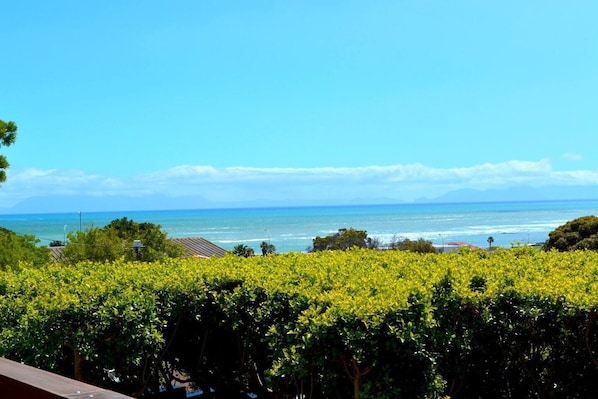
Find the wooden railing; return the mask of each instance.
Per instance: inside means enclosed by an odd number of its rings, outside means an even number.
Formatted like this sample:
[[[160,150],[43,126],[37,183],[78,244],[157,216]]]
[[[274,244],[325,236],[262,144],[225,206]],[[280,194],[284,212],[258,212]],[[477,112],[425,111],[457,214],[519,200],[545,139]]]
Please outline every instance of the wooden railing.
[[[111,391],[103,389],[42,370],[3,358],[0,358],[0,399],[81,399],[85,398],[102,399],[126,399],[131,397]]]

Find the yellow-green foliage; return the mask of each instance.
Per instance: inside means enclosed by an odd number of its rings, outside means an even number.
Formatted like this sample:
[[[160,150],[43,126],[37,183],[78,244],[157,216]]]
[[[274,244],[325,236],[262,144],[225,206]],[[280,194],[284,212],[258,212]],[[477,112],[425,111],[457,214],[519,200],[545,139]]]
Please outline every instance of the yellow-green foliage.
[[[482,251],[465,251],[458,253],[422,254],[400,251],[356,250],[244,258],[233,256],[209,259],[172,259],[154,263],[125,262],[103,263],[84,262],[74,265],[49,264],[45,267],[29,268],[25,266],[0,273],[0,354],[60,372],[61,354],[66,347],[85,360],[88,375],[96,377],[105,369],[123,370],[121,376],[134,374],[131,367],[137,367],[142,373],[166,360],[176,344],[176,334],[182,334],[182,319],[195,329],[195,341],[203,351],[208,332],[240,334],[245,343],[245,352],[256,351],[252,361],[263,355],[260,366],[275,387],[277,380],[312,381],[319,375],[318,390],[340,389],[330,381],[351,378],[348,386],[363,390],[363,396],[382,397],[375,382],[368,385],[368,378],[385,378],[388,386],[405,376],[394,373],[387,357],[411,351],[405,363],[425,358],[425,373],[439,372],[434,365],[441,351],[433,345],[455,345],[455,331],[439,336],[443,321],[438,318],[437,307],[456,302],[456,317],[464,309],[474,308],[473,315],[498,312],[491,307],[502,298],[514,295],[537,304],[531,314],[545,303],[558,303],[567,315],[592,314],[598,307],[598,252],[544,252],[522,247],[489,253]],[[442,391],[442,382],[450,377],[431,375],[421,392]],[[469,332],[457,349],[469,353],[471,344],[486,339]],[[450,284],[449,301],[438,302],[439,287]],[[491,315],[471,323],[498,323],[499,316]],[[388,388],[387,397],[400,397],[401,390]],[[339,370],[324,378],[322,372],[337,365]],[[135,387],[148,387],[146,383],[131,377]],[[547,344],[543,354],[549,354],[552,346]]]
[[[495,297],[506,291],[514,291],[523,295],[564,301],[573,308],[593,309],[598,303],[598,253],[590,251],[562,253],[537,251],[526,246],[509,250],[498,250],[491,254],[481,251],[465,251],[458,253],[432,254],[420,254],[398,251],[374,251],[368,250],[323,252],[306,255],[302,254],[289,254],[273,257],[256,257],[248,259],[227,258],[210,260],[201,264],[201,275],[214,277],[241,280],[246,284],[263,288],[267,291],[301,294],[316,303],[329,303],[339,310],[354,313],[361,317],[406,307],[408,298],[414,294],[430,299],[436,286],[447,274],[451,276],[453,287],[461,297],[478,300]],[[474,277],[484,277],[487,288],[481,292],[470,287]],[[178,267],[185,269],[192,267],[190,273],[197,273],[194,261],[178,261]]]
[[[276,256],[244,258],[237,257],[213,258],[209,260],[176,259],[154,264],[130,262],[98,263],[84,262],[74,266],[51,264],[41,268],[23,268],[0,273],[0,298],[4,301],[24,298],[44,304],[67,306],[82,306],[99,296],[118,296],[123,290],[130,289],[152,293],[166,291],[192,292],[198,285],[226,280],[240,281],[247,287],[259,287],[268,292],[281,292],[301,295],[316,303],[328,303],[342,311],[364,316],[406,307],[409,296],[417,294],[430,299],[435,285],[449,274],[456,292],[464,298],[478,298],[493,297],[506,290],[515,291],[524,295],[563,300],[572,307],[586,309],[595,308],[598,299],[598,253],[589,251],[564,253],[536,251],[528,248],[499,250],[491,254],[481,251],[465,251],[460,253],[420,254],[398,251],[377,251],[367,250],[324,252],[309,254],[292,253]],[[487,288],[482,292],[470,289],[471,279],[479,275],[486,280]]]

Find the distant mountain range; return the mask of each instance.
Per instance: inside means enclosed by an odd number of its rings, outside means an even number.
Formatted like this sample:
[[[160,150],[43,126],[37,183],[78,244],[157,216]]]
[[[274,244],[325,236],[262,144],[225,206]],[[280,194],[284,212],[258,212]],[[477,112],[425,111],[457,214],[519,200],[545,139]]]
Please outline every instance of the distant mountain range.
[[[123,196],[101,196],[79,195],[57,195],[55,196],[48,196],[32,197],[20,202],[11,208],[0,210],[0,212],[7,213],[21,213],[25,214],[32,213],[59,213],[83,211],[119,211],[142,210],[163,210],[205,208],[215,206],[208,201],[202,198],[194,197],[187,197],[179,198],[160,195],[152,195],[139,197]]]
[[[416,201],[423,203],[451,203],[474,202],[493,202],[516,201],[568,200],[581,200],[598,199],[598,186],[546,186],[544,187],[520,187],[500,189],[483,190],[467,189],[458,190],[449,192],[439,197],[433,198],[423,198]]]
[[[102,197],[85,195],[31,197],[10,208],[0,208],[0,213],[9,214],[52,213],[103,211],[160,210],[260,207],[309,206],[342,205],[367,205],[397,203],[408,203],[399,199],[385,198],[358,198],[335,203],[328,201],[296,199],[291,201],[261,199],[224,203],[217,203],[198,196],[176,197],[171,197],[164,195],[153,195],[136,197],[124,196],[108,196]],[[501,189],[483,190],[467,189],[452,191],[436,198],[420,198],[414,202],[421,203],[452,203],[475,202],[528,201],[586,199],[598,199],[598,186],[551,186],[538,188],[524,187]]]

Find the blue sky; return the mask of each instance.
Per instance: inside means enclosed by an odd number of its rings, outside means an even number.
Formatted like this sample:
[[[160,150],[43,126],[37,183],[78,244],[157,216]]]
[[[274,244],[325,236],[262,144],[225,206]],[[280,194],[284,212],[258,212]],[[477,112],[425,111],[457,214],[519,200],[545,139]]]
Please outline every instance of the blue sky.
[[[216,206],[241,201],[335,202],[381,200],[404,201],[436,197],[457,189],[487,190],[560,185],[598,187],[597,127],[598,81],[597,2],[515,1],[283,1],[114,1],[110,2],[22,0],[2,4],[0,119],[15,121],[19,128],[16,144],[0,150],[11,162],[7,182],[0,187],[0,210],[32,197],[71,196],[200,196]]]

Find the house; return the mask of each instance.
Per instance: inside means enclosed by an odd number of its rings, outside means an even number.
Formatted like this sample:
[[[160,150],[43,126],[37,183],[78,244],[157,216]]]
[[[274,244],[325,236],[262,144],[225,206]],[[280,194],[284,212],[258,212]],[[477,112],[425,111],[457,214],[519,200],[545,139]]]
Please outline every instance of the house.
[[[453,252],[458,250],[458,249],[466,247],[472,250],[483,250],[485,249],[468,243],[459,241],[460,242],[445,242],[441,245],[435,244],[433,245],[436,249],[437,252]]]
[[[178,243],[182,245],[185,252],[185,256],[192,257],[209,258],[213,256],[218,257],[224,257],[227,251],[207,240],[201,237],[188,237],[186,238],[171,238],[171,241]]]
[[[50,250],[52,255],[52,259],[56,262],[57,262],[61,259],[62,255],[62,249],[65,247],[63,246],[53,246],[49,247]]]
[[[224,257],[227,251],[211,242],[201,237],[188,237],[186,238],[171,238],[170,240],[181,245],[185,251],[184,257],[209,258],[213,256],[218,257]],[[60,261],[62,254],[63,246],[49,247],[54,261]]]

